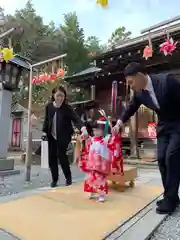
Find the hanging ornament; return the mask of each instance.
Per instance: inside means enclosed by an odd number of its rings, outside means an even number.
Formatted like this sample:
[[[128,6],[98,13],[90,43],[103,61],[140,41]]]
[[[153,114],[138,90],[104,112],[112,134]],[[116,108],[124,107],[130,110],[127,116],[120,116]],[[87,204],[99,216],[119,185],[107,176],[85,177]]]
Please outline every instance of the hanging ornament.
[[[164,53],[165,56],[170,55],[172,55],[173,52],[176,48],[177,42],[178,44],[177,40],[175,43],[174,41],[171,37],[170,39],[168,39],[163,43],[160,45],[160,52]]]
[[[151,57],[152,57],[153,52],[152,45],[151,37],[149,34],[149,44],[144,48],[143,53],[143,58],[147,59],[146,60]]]
[[[60,69],[57,69],[57,75],[56,73],[57,77],[64,77],[65,73],[65,72],[62,68],[58,68]]]
[[[48,79],[47,73],[43,73],[39,75],[39,79],[40,83],[43,83],[47,81]]]
[[[97,4],[99,4],[104,8],[108,7],[108,0],[97,0]]]
[[[36,75],[32,80],[33,85],[34,84],[37,84],[38,82],[38,77]]]
[[[148,45],[144,48],[143,53],[143,58],[147,59],[146,60],[151,57],[152,57],[152,55],[153,51],[151,46]]]
[[[56,79],[56,74],[52,72],[52,74],[51,72],[48,76],[48,80],[53,81],[57,80]]]

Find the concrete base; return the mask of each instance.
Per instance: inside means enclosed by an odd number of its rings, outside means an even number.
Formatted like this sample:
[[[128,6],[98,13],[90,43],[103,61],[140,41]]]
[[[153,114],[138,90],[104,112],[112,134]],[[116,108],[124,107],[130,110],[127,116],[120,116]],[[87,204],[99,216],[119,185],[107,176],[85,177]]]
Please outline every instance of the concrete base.
[[[13,175],[20,174],[20,171],[19,170],[15,170],[14,167],[14,159],[0,159],[0,177],[8,176]]]
[[[10,170],[6,171],[0,171],[0,177],[5,177],[15,175],[19,175],[20,174],[20,170]]]
[[[0,159],[0,171],[9,171],[14,169],[14,159]]]

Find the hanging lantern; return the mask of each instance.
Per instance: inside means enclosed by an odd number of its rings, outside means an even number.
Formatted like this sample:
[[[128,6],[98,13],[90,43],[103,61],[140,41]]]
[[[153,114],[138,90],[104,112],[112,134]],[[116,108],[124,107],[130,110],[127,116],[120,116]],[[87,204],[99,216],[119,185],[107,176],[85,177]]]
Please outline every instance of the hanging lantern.
[[[46,82],[48,79],[48,77],[46,73],[43,73],[39,75],[39,79],[40,83]]]
[[[62,69],[60,67],[57,71],[57,72],[56,76],[59,77],[64,77],[65,73],[66,72]]]
[[[146,60],[151,57],[152,57],[152,55],[153,51],[151,46],[148,45],[144,48],[143,53],[143,58],[147,59]]]
[[[97,4],[99,4],[104,8],[108,7],[108,0],[97,0]]]
[[[49,74],[48,79],[48,80],[53,81],[57,80],[56,79],[56,74],[52,72],[52,73]]]
[[[160,45],[160,52],[164,53],[165,56],[170,55],[172,55],[173,52],[176,48],[176,46],[178,42],[173,42],[175,41],[171,38],[169,39],[168,39]]]

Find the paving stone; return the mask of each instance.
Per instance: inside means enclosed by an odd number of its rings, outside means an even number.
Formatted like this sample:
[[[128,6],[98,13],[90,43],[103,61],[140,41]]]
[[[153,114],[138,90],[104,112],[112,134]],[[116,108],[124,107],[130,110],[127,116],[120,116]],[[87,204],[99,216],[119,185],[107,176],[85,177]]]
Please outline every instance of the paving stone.
[[[180,240],[180,206],[176,211],[175,213],[168,217],[167,218],[160,226],[155,232],[151,238],[151,240]]]
[[[46,187],[50,186],[51,180],[51,175],[49,171],[50,170],[43,169],[42,170],[40,166],[32,166],[31,182],[26,182],[25,179],[24,166],[17,166],[16,169],[20,171],[20,175],[16,175],[5,177],[0,177],[0,197],[3,196],[12,195],[21,192],[38,188]],[[83,179],[84,175],[77,167],[73,166],[72,167],[72,171],[73,179],[76,183],[76,179]],[[61,186],[65,184],[65,180],[63,175],[61,171],[60,172],[60,178],[59,182]]]
[[[19,240],[21,239],[17,238],[16,237],[9,233],[4,231],[5,230],[0,230],[0,240]]]

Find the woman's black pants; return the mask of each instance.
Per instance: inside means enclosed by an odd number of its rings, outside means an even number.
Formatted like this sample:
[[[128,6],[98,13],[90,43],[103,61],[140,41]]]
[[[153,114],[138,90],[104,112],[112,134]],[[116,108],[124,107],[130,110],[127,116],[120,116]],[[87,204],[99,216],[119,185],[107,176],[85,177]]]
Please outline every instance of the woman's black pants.
[[[71,172],[67,154],[68,142],[67,144],[61,143],[57,143],[59,142],[52,137],[51,137],[48,142],[49,142],[49,165],[52,176],[52,180],[55,182],[57,182],[59,177],[59,171],[58,166],[60,163],[63,172],[66,179],[66,181],[71,182],[72,180]]]

